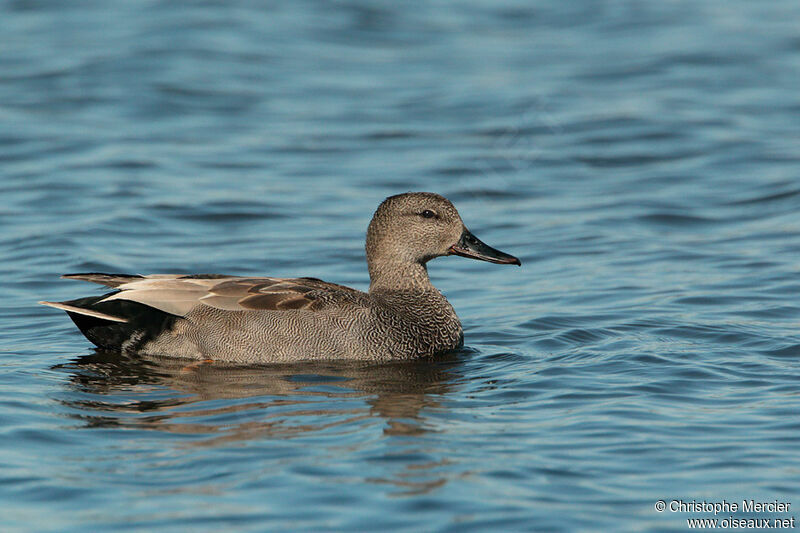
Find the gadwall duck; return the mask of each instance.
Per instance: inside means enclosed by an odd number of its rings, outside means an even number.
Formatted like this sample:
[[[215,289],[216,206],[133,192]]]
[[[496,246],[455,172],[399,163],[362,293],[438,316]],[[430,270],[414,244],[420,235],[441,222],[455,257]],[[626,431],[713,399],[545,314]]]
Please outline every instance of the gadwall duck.
[[[452,202],[436,193],[406,193],[387,198],[377,209],[367,231],[366,252],[370,281],[368,293],[313,278],[239,277],[213,274],[183,275],[68,274],[62,277],[101,284],[117,290],[103,295],[62,302],[39,302],[66,311],[84,335],[98,347],[124,352],[243,363],[266,363],[329,359],[362,359],[380,361],[420,358],[458,348],[463,344],[462,326],[451,304],[431,283],[425,263],[436,257],[454,254],[496,263],[521,265],[519,259],[484,244],[467,230]]]

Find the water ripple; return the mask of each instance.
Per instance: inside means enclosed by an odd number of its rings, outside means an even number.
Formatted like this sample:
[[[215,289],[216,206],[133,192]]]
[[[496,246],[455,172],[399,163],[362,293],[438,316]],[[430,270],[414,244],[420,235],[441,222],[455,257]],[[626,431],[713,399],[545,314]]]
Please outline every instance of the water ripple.
[[[257,4],[238,2],[67,3],[25,0],[0,5],[4,40],[10,44],[0,58],[0,271],[2,338],[0,345],[0,489],[4,530],[409,530],[682,531],[684,517],[653,512],[653,502],[661,498],[790,500],[798,494],[798,382],[800,354],[798,171],[797,3],[654,3],[629,6],[585,2],[513,4],[474,0],[413,6],[378,2]],[[238,367],[95,353],[65,317],[34,302],[100,293],[57,278],[70,271],[195,272],[318,277],[366,289],[363,233],[378,202],[387,195],[418,189],[438,191],[455,201],[466,224],[484,241],[521,257],[524,267],[514,270],[452,257],[429,262],[430,276],[456,308],[465,328],[465,349],[436,360],[394,365],[318,365]]]

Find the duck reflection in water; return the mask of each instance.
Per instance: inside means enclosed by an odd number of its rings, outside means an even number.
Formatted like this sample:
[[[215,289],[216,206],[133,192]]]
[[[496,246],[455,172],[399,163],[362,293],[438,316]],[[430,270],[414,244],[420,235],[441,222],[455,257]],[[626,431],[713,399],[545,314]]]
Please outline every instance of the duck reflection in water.
[[[424,411],[443,409],[440,401],[461,380],[460,363],[468,350],[464,349],[427,359],[378,365],[354,362],[240,366],[218,363],[203,363],[140,355],[134,356],[99,350],[52,368],[69,372],[69,389],[59,401],[82,423],[80,427],[156,431],[179,437],[174,448],[230,448],[258,441],[263,447],[274,441],[311,437],[324,432],[331,440],[319,453],[323,456],[338,456],[343,437],[352,434],[372,435],[371,425],[382,424],[382,435],[387,438],[399,436],[412,438],[393,441],[392,452],[409,459],[398,461],[394,454],[376,459],[391,462],[393,475],[380,477],[365,477],[364,481],[398,487],[401,495],[425,493],[447,483],[450,476],[444,472],[449,464],[446,452],[437,453],[412,437],[423,437],[432,428]]]
[[[93,427],[124,427],[209,436],[192,444],[209,447],[222,442],[268,437],[286,437],[348,424],[362,419],[379,418],[386,421],[385,434],[420,434],[426,431],[421,410],[439,408],[438,397],[449,392],[458,377],[458,363],[465,350],[447,353],[432,359],[376,365],[361,363],[302,363],[287,365],[236,366],[217,362],[204,363],[142,355],[132,356],[98,349],[93,353],[53,367],[70,371],[70,382],[76,392],[95,395],[94,399],[74,398],[61,400],[65,405],[80,411],[79,417]],[[222,399],[251,401],[225,402],[224,406],[204,405]]]

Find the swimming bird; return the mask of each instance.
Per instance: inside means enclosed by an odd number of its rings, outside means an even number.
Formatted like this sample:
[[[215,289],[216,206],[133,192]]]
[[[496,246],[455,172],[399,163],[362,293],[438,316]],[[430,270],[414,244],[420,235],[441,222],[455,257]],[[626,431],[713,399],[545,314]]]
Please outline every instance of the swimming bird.
[[[160,274],[147,276],[97,273],[67,274],[62,278],[88,281],[116,289],[106,294],[68,301],[39,303],[66,311],[83,334],[97,347],[131,353],[242,363],[268,363],[313,360],[359,360],[382,361],[414,359],[452,350],[464,345],[461,323],[447,299],[429,280],[426,263],[435,257],[456,255],[502,264],[521,264],[517,258],[484,244],[467,229],[454,205],[444,197],[434,193],[414,192],[388,197],[379,205],[367,229],[366,253],[370,282],[368,293],[314,278],[241,277],[215,274],[182,275]]]

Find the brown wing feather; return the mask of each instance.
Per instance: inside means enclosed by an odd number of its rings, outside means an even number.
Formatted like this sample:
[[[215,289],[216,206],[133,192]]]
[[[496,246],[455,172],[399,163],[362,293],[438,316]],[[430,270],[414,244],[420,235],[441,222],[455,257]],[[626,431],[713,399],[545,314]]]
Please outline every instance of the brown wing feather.
[[[242,296],[250,292],[257,292],[258,289],[271,286],[276,284],[283,280],[270,278],[233,278],[214,285],[209,289],[209,293],[220,296]]]
[[[256,277],[241,278],[218,275],[195,275],[191,276],[165,274],[144,276],[90,273],[69,275],[64,277],[89,281],[117,288],[117,292],[108,295],[103,301],[122,300],[134,301],[179,316],[185,316],[199,305],[227,311],[249,311],[320,310],[330,303],[344,304],[359,298],[360,292],[344,286],[325,282],[315,278],[299,278],[295,279]]]
[[[74,274],[66,274],[61,276],[62,279],[68,279],[79,280],[104,285],[110,287],[114,287],[134,281],[144,279],[144,277],[140,275],[118,274],[92,273],[76,273]]]
[[[276,310],[299,309],[309,308],[315,301],[313,298],[309,299],[304,296],[289,292],[287,293],[255,294],[244,298],[238,301],[240,306],[246,309],[257,310]]]
[[[276,311],[298,309],[318,310],[324,305],[324,301],[334,299],[336,294],[343,292],[358,294],[354,289],[312,278],[240,278],[229,279],[209,288],[208,295],[200,299],[201,303],[220,309],[231,310],[271,310]]]

